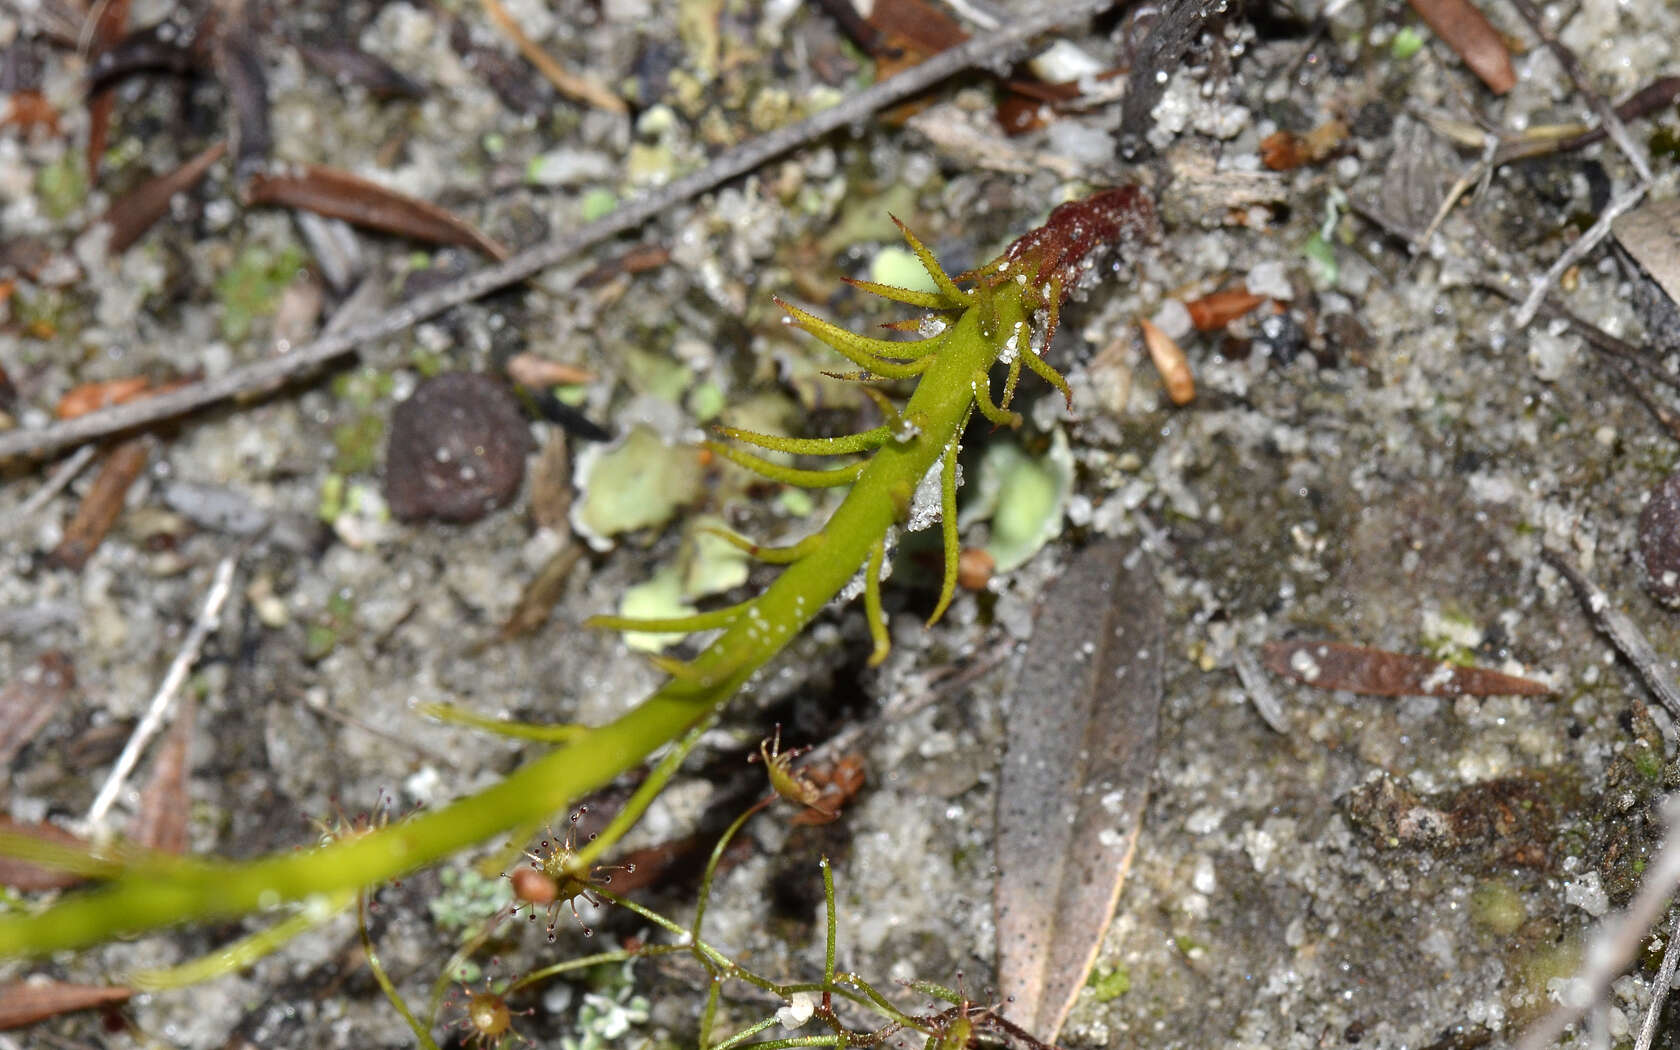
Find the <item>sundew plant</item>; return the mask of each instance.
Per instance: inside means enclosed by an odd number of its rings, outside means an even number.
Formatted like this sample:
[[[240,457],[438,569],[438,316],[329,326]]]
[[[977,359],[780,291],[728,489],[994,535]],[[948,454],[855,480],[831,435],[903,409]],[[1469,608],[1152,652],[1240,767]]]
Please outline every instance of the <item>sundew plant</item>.
[[[899,228],[935,287],[931,292],[853,281],[859,289],[913,309],[916,315],[888,327],[903,339],[859,335],[784,302],[787,320],[851,362],[853,379],[911,381],[914,388],[901,406],[867,386],[885,421],[870,430],[835,438],[787,437],[723,428],[708,446],[719,455],[778,483],[811,487],[847,487],[848,493],[821,530],[789,547],[763,547],[733,535],[730,542],[782,571],[755,597],[726,608],[671,619],[596,618],[598,627],[639,631],[716,633],[707,646],[686,662],[656,657],[667,681],[621,717],[600,727],[556,727],[557,745],[483,791],[398,820],[340,828],[314,847],[244,862],[156,854],[121,845],[90,851],[0,831],[0,852],[75,872],[94,884],[36,908],[18,907],[0,917],[0,957],[41,955],[186,922],[202,922],[261,912],[279,915],[275,928],[250,940],[248,951],[264,950],[309,923],[349,905],[362,891],[502,834],[531,835],[584,796],[674,743],[599,836],[566,852],[566,876],[582,885],[598,858],[634,824],[723,706],[831,601],[858,581],[873,642],[872,664],[884,659],[890,643],[879,591],[884,566],[898,530],[940,523],[945,559],[942,586],[930,623],[947,609],[956,585],[958,457],[965,428],[977,412],[991,425],[1018,426],[1021,417],[1010,408],[1024,370],[1068,394],[1066,382],[1044,359],[1066,297],[1092,264],[1098,249],[1143,239],[1154,226],[1152,206],[1142,189],[1122,186],[1062,205],[988,264],[950,275],[908,228]],[[817,470],[767,460],[752,449],[842,461]]]

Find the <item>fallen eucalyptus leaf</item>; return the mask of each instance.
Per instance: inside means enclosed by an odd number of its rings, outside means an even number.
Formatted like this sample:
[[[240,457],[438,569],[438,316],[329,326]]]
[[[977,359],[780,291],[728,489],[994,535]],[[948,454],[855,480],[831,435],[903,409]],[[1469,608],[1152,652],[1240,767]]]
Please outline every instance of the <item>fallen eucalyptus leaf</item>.
[[[1436,696],[1545,695],[1553,692],[1548,686],[1526,679],[1476,667],[1461,667],[1426,656],[1399,653],[1351,644],[1308,640],[1270,642],[1262,648],[1262,661],[1271,672],[1326,689],[1338,689],[1361,694],[1387,696],[1424,695]]]
[[[402,194],[342,170],[317,165],[300,165],[252,174],[245,191],[249,203],[287,206],[424,242],[459,245],[473,248],[498,261],[508,258],[508,249],[462,218],[437,205]]]
[[[20,1028],[61,1014],[124,1001],[132,997],[133,990],[125,987],[75,984],[55,981],[16,981],[0,986],[0,1030]]]
[[[1080,552],[1042,599],[1006,723],[1007,748],[1001,770],[997,814],[995,906],[1000,994],[1008,998],[1004,1013],[1039,1039],[1053,1042],[1086,979],[1111,919],[1131,859],[1156,758],[1164,640],[1161,593],[1148,557],[1131,544],[1107,540]]]

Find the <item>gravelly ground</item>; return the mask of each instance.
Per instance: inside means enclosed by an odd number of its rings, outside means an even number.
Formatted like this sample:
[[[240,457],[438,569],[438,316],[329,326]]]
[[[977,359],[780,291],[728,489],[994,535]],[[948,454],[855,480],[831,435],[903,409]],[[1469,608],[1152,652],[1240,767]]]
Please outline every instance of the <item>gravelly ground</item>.
[[[777,328],[769,295],[793,296],[857,322],[868,307],[833,290],[890,244],[892,209],[956,267],[984,257],[1068,195],[1129,179],[1155,187],[1166,236],[1073,306],[1052,358],[1070,373],[1077,409],[1038,399],[1023,444],[1040,451],[1059,429],[1078,469],[1062,538],[931,631],[912,565],[887,589],[897,650],[873,673],[860,611],[833,611],[734,713],[635,839],[642,846],[730,818],[751,791],[739,760],[778,718],[792,741],[819,740],[917,686],[927,669],[1011,646],[1068,545],[1098,532],[1147,535],[1168,594],[1170,654],[1160,761],[1137,856],[1098,968],[1130,979],[1123,994],[1082,998],[1063,1035],[1067,1045],[1461,1047],[1501,1043],[1543,1007],[1598,913],[1624,900],[1655,834],[1648,812],[1666,779],[1629,756],[1674,732],[1538,552],[1566,548],[1666,654],[1680,647],[1672,617],[1644,595],[1631,557],[1643,494],[1675,465],[1674,441],[1575,337],[1540,321],[1522,333],[1477,279],[1539,273],[1630,170],[1610,148],[1504,167],[1419,258],[1347,209],[1349,201],[1418,227],[1472,159],[1429,132],[1423,114],[1479,112],[1510,127],[1583,118],[1587,110],[1543,50],[1517,56],[1518,87],[1496,103],[1436,41],[1402,62],[1391,43],[1416,18],[1392,3],[1342,9],[1321,38],[1232,24],[1167,86],[1146,165],[1115,158],[1116,106],[1103,106],[1017,140],[998,138],[984,80],[948,85],[909,126],[874,125],[811,147],[666,217],[643,235],[672,249],[669,265],[583,287],[576,280],[620,245],[376,347],[329,379],[196,418],[165,433],[116,530],[81,573],[49,566],[70,502],[17,519],[39,475],[19,464],[0,488],[0,677],[14,678],[51,647],[71,653],[81,690],[12,766],[7,801],[18,819],[79,816],[174,650],[219,558],[240,550],[235,598],[191,685],[202,697],[191,787],[194,847],[243,857],[308,841],[310,819],[394,793],[401,809],[472,789],[512,766],[519,747],[414,715],[412,702],[441,699],[534,720],[599,722],[643,696],[659,679],[612,638],[574,626],[678,555],[681,527],[647,531],[579,562],[548,625],[534,636],[485,647],[532,574],[571,538],[532,526],[528,495],[472,526],[396,525],[373,512],[317,523],[328,474],[372,498],[379,489],[378,424],[430,369],[494,370],[520,349],[593,369],[582,408],[620,433],[636,420],[691,437],[709,384],[741,419],[848,421],[858,396],[817,374],[830,364]],[[600,190],[621,196],[854,87],[867,67],[816,9],[684,3],[678,11],[615,0],[563,10],[509,3],[529,34],[567,61],[668,105],[632,122],[554,100],[471,8],[466,31],[521,73],[500,95],[451,46],[447,9],[404,5],[274,11],[264,28],[278,158],[339,165],[451,207],[517,247],[578,223]],[[44,91],[62,107],[63,134],[0,137],[0,228],[63,257],[69,280],[20,282],[0,346],[30,426],[76,381],[223,368],[268,352],[272,321],[228,339],[217,278],[246,261],[306,251],[288,215],[234,205],[227,168],[122,259],[105,265],[75,237],[120,189],[197,152],[223,125],[214,82],[192,87],[190,120],[159,81],[124,88],[104,189],[51,213],[42,174],[80,161],[79,62],[41,46]],[[1000,669],[866,739],[869,785],[836,826],[788,831],[759,817],[755,846],[718,884],[708,929],[766,973],[808,977],[821,969],[819,854],[836,858],[843,965],[874,979],[989,980],[992,793],[1003,706],[1033,691]],[[174,1046],[400,1046],[410,1041],[356,961],[354,925],[341,919],[236,978],[139,1000],[129,1013],[146,1035]],[[1231,670],[1235,652],[1295,634],[1457,655],[1548,682],[1553,698],[1375,700],[1274,681],[1292,726],[1267,729]],[[594,991],[556,981],[518,1026],[539,1045],[640,1045],[691,1040],[700,1000],[692,972],[645,963]],[[1187,336],[1198,399],[1173,409],[1130,333],[1171,295],[1245,276],[1275,283],[1301,339],[1244,321],[1231,335]],[[1674,65],[1675,9],[1588,1],[1562,27],[1606,98],[1620,99]],[[437,909],[465,900],[465,862],[388,889],[374,927],[388,964],[418,1001],[460,933]],[[424,102],[378,102],[304,67],[290,41],[343,30],[430,87]],[[1588,320],[1640,341],[1625,272],[1602,251],[1568,278],[1562,300]],[[84,979],[192,955],[238,931],[221,927],[54,961],[52,971]],[[1335,115],[1352,127],[1337,157],[1283,176],[1256,172],[1259,138],[1280,126],[1304,132]],[[274,522],[254,544],[189,519],[164,493],[183,479],[224,488]],[[601,934],[509,937],[500,968],[514,973],[636,932],[622,915],[594,914]],[[1403,793],[1456,817],[1447,841],[1399,844],[1387,831]],[[773,531],[792,512],[738,486],[716,485],[701,508]],[[415,246],[364,236],[384,296],[395,295]],[[1649,991],[1639,976],[1617,984],[1611,1035],[1636,1025]],[[102,1045],[95,1023],[69,1018],[49,1027],[77,1045]],[[685,915],[693,884],[678,883],[648,902]],[[1656,155],[1657,197],[1673,194],[1673,156]],[[50,337],[23,331],[25,303],[53,319]],[[1302,253],[1323,227],[1334,274]],[[1112,53],[1107,35],[1073,34],[1093,55]],[[1489,4],[1499,26],[1527,39],[1513,12]],[[19,32],[16,12],[0,14],[0,41]],[[549,186],[524,177],[540,156]],[[165,5],[136,3],[136,25]]]

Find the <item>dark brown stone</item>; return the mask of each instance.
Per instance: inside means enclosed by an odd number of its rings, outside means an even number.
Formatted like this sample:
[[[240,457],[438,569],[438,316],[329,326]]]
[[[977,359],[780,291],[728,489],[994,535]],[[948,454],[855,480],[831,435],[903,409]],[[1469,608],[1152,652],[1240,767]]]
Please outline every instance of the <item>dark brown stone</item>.
[[[523,481],[526,454],[534,447],[527,424],[512,394],[501,383],[482,375],[458,372],[441,375],[422,383],[411,397],[393,410],[386,464],[385,494],[392,513],[400,520],[474,521],[511,500]]]

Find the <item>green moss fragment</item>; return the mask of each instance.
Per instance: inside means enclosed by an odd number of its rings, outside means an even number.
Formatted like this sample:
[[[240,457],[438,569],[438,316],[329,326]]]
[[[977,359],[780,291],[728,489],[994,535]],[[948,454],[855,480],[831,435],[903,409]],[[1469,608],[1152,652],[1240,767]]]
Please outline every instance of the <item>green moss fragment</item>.
[[[13,314],[19,326],[33,338],[48,339],[68,334],[64,330],[65,322],[70,312],[70,300],[60,289],[39,288],[29,293],[20,292],[12,301]]]
[[[1527,911],[1521,895],[1515,887],[1499,879],[1492,879],[1477,886],[1472,894],[1470,904],[1470,915],[1473,922],[1498,937],[1507,937],[1515,933],[1527,918]]]
[[[1311,265],[1311,270],[1318,284],[1328,288],[1335,284],[1339,271],[1333,248],[1321,235],[1314,233],[1303,246],[1302,254]]]
[[[305,660],[312,663],[323,659],[335,649],[339,639],[338,632],[332,625],[325,623],[313,623],[306,628],[303,655]]]
[[[1663,762],[1661,753],[1653,749],[1645,740],[1636,740],[1625,753],[1640,776],[1652,784],[1660,784],[1663,776]]]
[[[342,474],[364,473],[371,470],[377,461],[379,448],[384,431],[383,422],[375,416],[363,416],[353,421],[335,425],[332,432],[332,439],[335,447],[334,470]]]
[[[604,188],[594,188],[585,192],[580,202],[581,216],[585,222],[592,222],[605,217],[618,207],[618,198],[611,190]]]
[[[346,479],[342,474],[329,474],[322,480],[317,506],[317,516],[323,521],[331,525],[345,509]]]
[[[1413,26],[1403,26],[1395,35],[1390,46],[1391,57],[1397,61],[1406,61],[1415,55],[1424,46],[1424,35]]]
[[[292,245],[277,253],[256,245],[248,245],[240,254],[233,265],[216,283],[216,293],[222,308],[221,329],[225,339],[237,342],[248,336],[256,319],[272,314],[276,309],[281,292],[294,279],[303,263],[302,253]]]
[[[352,407],[359,411],[371,410],[378,402],[390,398],[394,391],[394,378],[390,373],[370,367],[363,367],[336,375],[332,382],[332,391],[335,396],[350,403]]]
[[[1095,999],[1101,1003],[1107,1003],[1128,992],[1131,988],[1129,973],[1124,967],[1102,966],[1093,971],[1087,983]]]
[[[410,366],[423,378],[432,378],[438,376],[448,369],[449,363],[445,357],[433,351],[422,348],[415,348],[410,354]]]
[[[36,181],[36,193],[45,212],[55,220],[63,220],[75,213],[85,201],[88,189],[85,172],[79,156],[74,150],[67,150],[56,160],[39,171]]]

